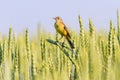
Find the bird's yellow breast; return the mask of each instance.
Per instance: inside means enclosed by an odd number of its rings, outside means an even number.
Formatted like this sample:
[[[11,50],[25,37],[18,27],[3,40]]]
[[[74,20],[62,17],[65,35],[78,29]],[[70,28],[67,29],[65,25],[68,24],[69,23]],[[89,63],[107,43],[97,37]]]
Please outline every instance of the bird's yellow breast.
[[[64,25],[61,23],[55,23],[55,28],[57,32],[64,36],[68,35],[67,34],[66,30],[64,29]]]

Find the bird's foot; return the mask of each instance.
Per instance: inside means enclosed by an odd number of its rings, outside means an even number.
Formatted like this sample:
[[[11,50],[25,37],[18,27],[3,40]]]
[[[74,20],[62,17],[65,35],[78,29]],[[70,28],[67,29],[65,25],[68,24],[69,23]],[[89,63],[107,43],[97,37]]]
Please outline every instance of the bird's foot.
[[[64,42],[62,42],[62,47],[64,47]]]
[[[60,41],[56,40],[57,43]]]

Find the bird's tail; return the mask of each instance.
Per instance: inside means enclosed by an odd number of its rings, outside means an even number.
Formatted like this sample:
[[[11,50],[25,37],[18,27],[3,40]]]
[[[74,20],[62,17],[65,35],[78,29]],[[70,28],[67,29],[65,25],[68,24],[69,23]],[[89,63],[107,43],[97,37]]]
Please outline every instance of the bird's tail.
[[[75,48],[73,43],[72,43],[70,38],[68,37],[66,37],[67,40],[71,48],[74,49]]]

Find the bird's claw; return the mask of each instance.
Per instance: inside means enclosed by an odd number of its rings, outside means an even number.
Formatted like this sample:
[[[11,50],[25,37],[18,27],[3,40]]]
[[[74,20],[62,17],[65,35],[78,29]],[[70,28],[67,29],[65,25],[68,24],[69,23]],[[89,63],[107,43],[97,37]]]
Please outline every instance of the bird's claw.
[[[62,42],[62,46],[64,47],[64,42]]]

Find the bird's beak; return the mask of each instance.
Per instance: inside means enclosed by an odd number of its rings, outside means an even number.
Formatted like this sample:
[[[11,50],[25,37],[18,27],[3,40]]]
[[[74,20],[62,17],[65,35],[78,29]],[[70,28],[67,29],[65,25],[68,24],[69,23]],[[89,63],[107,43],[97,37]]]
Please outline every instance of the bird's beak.
[[[56,20],[56,18],[52,18],[55,20]]]

